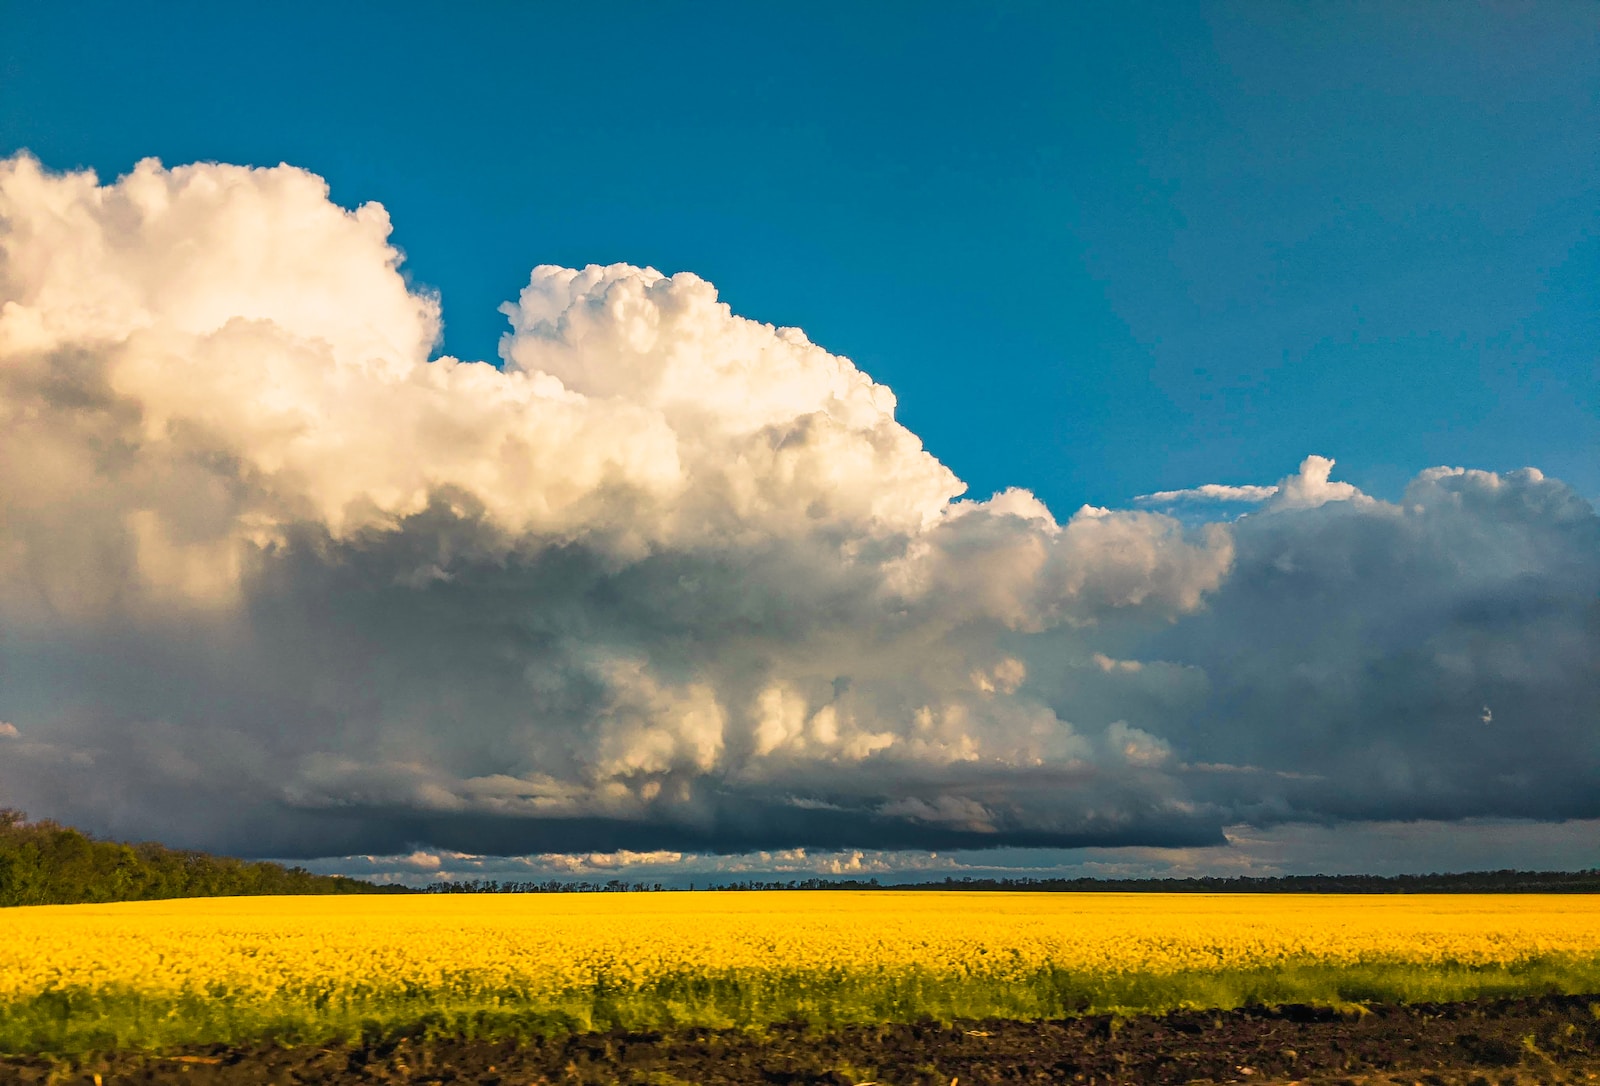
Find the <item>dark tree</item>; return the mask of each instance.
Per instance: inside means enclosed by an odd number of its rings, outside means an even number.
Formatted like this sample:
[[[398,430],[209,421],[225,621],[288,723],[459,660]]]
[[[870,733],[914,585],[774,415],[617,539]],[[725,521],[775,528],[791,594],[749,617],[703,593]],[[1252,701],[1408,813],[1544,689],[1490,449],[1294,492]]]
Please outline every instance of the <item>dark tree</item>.
[[[339,876],[319,876],[300,868],[214,856],[200,852],[170,849],[155,843],[128,844],[94,839],[77,830],[49,821],[28,822],[21,811],[0,808],[0,906],[91,903],[188,897],[275,895],[304,895],[405,892],[403,888],[382,886]]]

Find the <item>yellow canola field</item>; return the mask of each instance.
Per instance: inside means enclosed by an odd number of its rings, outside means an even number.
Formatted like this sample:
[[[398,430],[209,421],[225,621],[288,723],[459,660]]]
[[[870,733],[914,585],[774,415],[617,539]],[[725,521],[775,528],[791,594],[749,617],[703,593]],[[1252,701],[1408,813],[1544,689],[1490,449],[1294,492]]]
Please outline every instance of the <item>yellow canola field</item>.
[[[879,891],[188,899],[107,905],[27,907],[0,911],[0,999],[10,1000],[55,988],[130,987],[150,994],[216,990],[259,996],[310,989],[329,994],[413,990],[562,992],[608,983],[635,986],[668,975],[797,968],[820,973],[912,967],[996,976],[1051,965],[1070,972],[1099,975],[1252,969],[1296,960],[1323,963],[1508,964],[1553,954],[1600,955],[1600,898],[1587,895],[1362,896],[947,893]]]
[[[304,1037],[383,1024],[394,1028],[439,1009],[492,1032],[514,1014],[578,1027],[755,1024],[801,1017],[834,1022],[934,1016],[1046,1016],[1077,1011],[1326,999],[1447,998],[1521,990],[1600,991],[1600,897],[1581,895],[1354,896],[962,893],[876,891],[262,898],[211,899],[0,909],[0,1048],[61,1046],[93,1025],[124,1045],[156,1031],[163,1040],[233,1038],[264,1030]]]

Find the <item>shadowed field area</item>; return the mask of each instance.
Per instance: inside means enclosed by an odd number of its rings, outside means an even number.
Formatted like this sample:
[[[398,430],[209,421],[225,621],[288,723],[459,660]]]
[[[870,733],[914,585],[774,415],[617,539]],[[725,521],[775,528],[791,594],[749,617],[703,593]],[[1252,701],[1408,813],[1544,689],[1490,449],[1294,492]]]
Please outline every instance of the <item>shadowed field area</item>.
[[[1237,1082],[1329,1086],[1542,1086],[1600,1081],[1600,996],[1529,998],[1336,1010],[1303,1006],[1035,1022],[991,1020],[817,1029],[791,1024],[756,1030],[594,1033],[523,1041],[405,1040],[320,1047],[200,1046],[166,1054],[0,1059],[0,1081],[24,1084],[134,1083],[221,1086],[465,1083],[493,1086],[570,1083],[651,1086],[759,1084],[828,1084],[832,1086],[985,1086],[1004,1083],[1161,1084]]]

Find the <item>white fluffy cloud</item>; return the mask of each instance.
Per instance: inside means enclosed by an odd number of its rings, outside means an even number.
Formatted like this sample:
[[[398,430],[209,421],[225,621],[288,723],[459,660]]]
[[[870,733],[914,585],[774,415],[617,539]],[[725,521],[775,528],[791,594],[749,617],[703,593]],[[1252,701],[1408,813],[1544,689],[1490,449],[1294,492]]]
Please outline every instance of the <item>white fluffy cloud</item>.
[[[499,852],[610,857],[780,848],[887,849],[993,844],[1204,844],[1242,813],[1255,817],[1369,816],[1399,791],[1373,791],[1367,808],[1298,781],[1380,751],[1410,751],[1395,781],[1417,783],[1413,716],[1343,723],[1355,740],[1330,761],[1327,710],[1294,703],[1313,679],[1341,697],[1399,659],[1399,634],[1381,657],[1362,640],[1385,621],[1432,646],[1431,667],[1400,676],[1425,687],[1448,676],[1502,722],[1535,712],[1553,744],[1593,689],[1579,663],[1593,646],[1594,510],[1537,474],[1425,473],[1397,506],[1330,479],[1331,461],[1314,456],[1272,489],[1260,517],[1192,527],[1159,512],[1082,508],[1064,521],[1022,489],[978,500],[895,419],[892,393],[800,333],[735,316],[703,279],[632,267],[536,268],[508,315],[499,365],[429,356],[440,331],[438,300],[406,286],[382,207],[345,210],[304,170],[144,164],[110,186],[19,157],[0,163],[0,637],[8,648],[0,713],[20,723],[0,763],[0,800],[108,832],[263,854]],[[1594,778],[1593,742],[1563,768],[1528,762],[1523,772]],[[1478,779],[1455,763],[1433,774],[1458,792]],[[1471,611],[1488,591],[1523,619]],[[1313,606],[1318,652],[1294,657]]]

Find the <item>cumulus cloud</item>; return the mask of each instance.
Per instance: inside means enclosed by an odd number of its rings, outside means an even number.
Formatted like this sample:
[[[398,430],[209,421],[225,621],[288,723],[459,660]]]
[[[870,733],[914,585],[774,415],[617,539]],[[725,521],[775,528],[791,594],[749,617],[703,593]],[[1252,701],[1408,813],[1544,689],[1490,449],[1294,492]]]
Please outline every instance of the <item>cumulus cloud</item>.
[[[222,847],[313,852],[390,843],[533,850],[772,842],[1147,836],[1172,817],[1159,800],[1114,821],[1093,815],[1099,783],[1077,794],[1041,782],[1020,802],[1005,787],[1011,769],[1092,777],[1093,743],[1026,691],[1026,664],[998,640],[1135,612],[1158,622],[1198,608],[1232,561],[1226,531],[1189,532],[1163,515],[1087,509],[1062,522],[1026,491],[958,501],[964,486],[895,419],[893,394],[801,333],[736,317],[703,279],[626,266],[536,269],[508,315],[500,366],[427,356],[439,332],[438,300],[407,288],[381,207],[337,208],[320,179],[301,170],[143,164],[111,186],[14,157],[1,170],[0,462],[8,466],[0,541],[0,609],[7,631],[37,651],[35,763],[3,783],[66,816]],[[50,669],[89,659],[120,661],[86,679]],[[93,790],[76,786],[90,772],[116,778]]]
[[[0,764],[3,801],[108,832],[251,854],[408,856],[413,872],[446,871],[464,855],[621,857],[1010,846],[1209,845],[1237,820],[1370,818],[1394,811],[1567,815],[1592,805],[1596,553],[1594,509],[1538,473],[1424,472],[1400,503],[1379,502],[1331,478],[1332,461],[1314,455],[1272,489],[1261,514],[1226,525],[1087,505],[1063,520],[1024,489],[978,499],[897,420],[892,392],[800,332],[735,316],[702,278],[635,267],[535,268],[508,316],[498,364],[438,358],[439,300],[406,284],[382,207],[340,208],[305,170],[144,164],[111,185],[19,156],[0,163],[0,633],[9,648],[0,712],[23,723]],[[1450,731],[1488,701],[1497,725],[1462,743]],[[1522,740],[1509,758],[1489,743]]]

